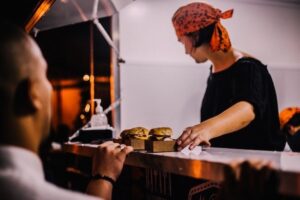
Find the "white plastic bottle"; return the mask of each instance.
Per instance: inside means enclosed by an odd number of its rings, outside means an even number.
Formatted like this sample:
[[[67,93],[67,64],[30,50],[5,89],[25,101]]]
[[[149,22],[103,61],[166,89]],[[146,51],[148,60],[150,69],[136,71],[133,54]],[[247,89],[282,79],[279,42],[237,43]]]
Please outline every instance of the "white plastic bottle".
[[[103,113],[103,109],[101,105],[101,99],[94,99],[94,101],[95,101],[97,105],[95,110],[95,114],[91,117],[91,127],[98,128],[107,128],[109,127],[107,118],[104,112]]]

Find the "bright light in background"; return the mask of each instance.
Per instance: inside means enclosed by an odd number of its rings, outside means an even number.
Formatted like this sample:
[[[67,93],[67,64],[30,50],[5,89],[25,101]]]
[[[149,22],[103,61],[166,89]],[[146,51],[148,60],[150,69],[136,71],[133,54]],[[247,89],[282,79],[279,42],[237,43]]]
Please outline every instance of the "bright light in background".
[[[80,120],[81,118],[82,120],[86,118],[85,117],[82,113],[80,116]]]
[[[85,112],[88,113],[90,110],[90,106],[91,108],[90,104],[86,104],[85,108]]]
[[[83,80],[85,81],[89,81],[90,80],[90,76],[86,74],[83,76]]]

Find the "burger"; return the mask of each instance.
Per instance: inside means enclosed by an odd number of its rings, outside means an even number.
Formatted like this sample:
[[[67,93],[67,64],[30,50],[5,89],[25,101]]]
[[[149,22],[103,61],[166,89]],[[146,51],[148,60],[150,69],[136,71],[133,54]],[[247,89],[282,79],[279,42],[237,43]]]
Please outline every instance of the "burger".
[[[122,131],[120,135],[122,139],[138,139],[145,140],[149,139],[149,130],[143,127],[134,127],[136,128],[127,129]]]
[[[154,128],[149,131],[150,138],[148,139],[155,141],[170,140],[173,133],[172,129],[168,127],[157,127],[159,128]]]

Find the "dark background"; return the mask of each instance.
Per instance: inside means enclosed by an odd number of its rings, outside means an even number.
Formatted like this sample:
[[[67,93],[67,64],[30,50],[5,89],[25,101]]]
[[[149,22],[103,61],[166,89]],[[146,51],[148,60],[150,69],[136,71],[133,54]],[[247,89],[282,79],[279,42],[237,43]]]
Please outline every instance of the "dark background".
[[[109,106],[110,102],[110,48],[102,35],[93,24],[90,21],[39,32],[34,38],[40,47],[48,64],[48,77],[53,87],[53,103],[55,108],[52,113],[53,118],[52,131],[56,132],[63,128],[68,135],[72,134],[75,130],[84,125],[90,119],[90,114],[83,111],[90,98],[90,86],[89,81],[83,81],[83,75],[90,74],[90,53],[91,29],[93,32],[94,58],[94,74],[96,79],[95,84],[95,98],[102,98],[102,105],[104,109]],[[39,0],[17,0],[3,3],[0,8],[0,15],[2,20],[9,21],[19,26],[24,28],[26,24],[30,19],[39,3]],[[111,34],[111,18],[107,17],[99,19],[106,31]],[[79,112],[68,112],[65,104],[69,94],[71,103],[77,106],[74,110],[79,110]],[[77,91],[77,95],[79,90],[81,95],[74,99],[74,95],[70,95],[70,91]],[[111,113],[108,116],[109,123],[112,124]],[[75,119],[70,123],[69,118]],[[84,119],[79,115],[85,115]]]

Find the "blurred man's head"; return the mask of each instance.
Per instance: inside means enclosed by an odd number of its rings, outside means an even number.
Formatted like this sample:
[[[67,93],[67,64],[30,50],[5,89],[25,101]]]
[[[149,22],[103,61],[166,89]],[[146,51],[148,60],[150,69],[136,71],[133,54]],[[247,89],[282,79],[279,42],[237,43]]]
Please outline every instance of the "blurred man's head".
[[[50,102],[51,86],[46,76],[47,64],[39,48],[33,39],[22,30],[6,22],[0,22],[1,27],[0,38],[0,143],[22,146],[30,149],[36,151],[42,139],[46,137],[49,130],[51,114]]]

